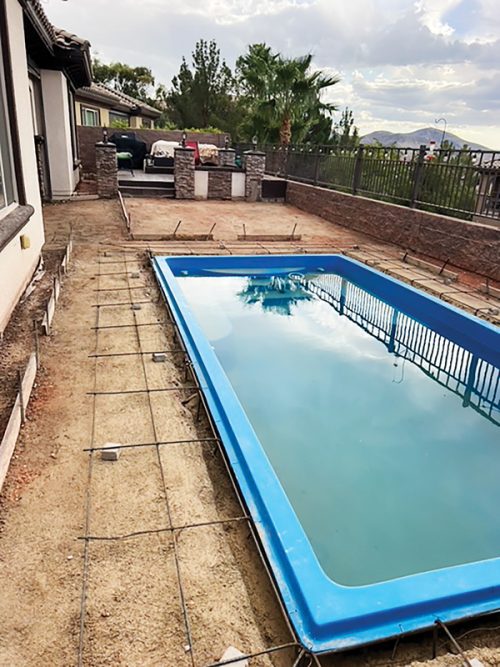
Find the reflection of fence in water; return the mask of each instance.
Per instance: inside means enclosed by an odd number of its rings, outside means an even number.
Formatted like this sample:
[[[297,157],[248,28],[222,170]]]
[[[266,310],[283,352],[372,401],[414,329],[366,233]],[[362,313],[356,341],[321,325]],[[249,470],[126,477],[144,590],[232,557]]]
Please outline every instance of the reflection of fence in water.
[[[469,405],[495,423],[500,425],[500,369],[384,302],[341,277],[336,275],[327,274],[308,279],[295,276],[306,289],[331,305],[341,314],[355,322],[370,334],[384,343],[389,351],[415,364],[438,383],[462,397],[464,407]]]

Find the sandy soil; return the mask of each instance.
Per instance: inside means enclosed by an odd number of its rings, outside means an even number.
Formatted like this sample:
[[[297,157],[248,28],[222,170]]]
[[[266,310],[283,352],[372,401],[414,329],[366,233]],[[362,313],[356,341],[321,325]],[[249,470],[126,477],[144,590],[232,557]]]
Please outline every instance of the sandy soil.
[[[0,508],[0,666],[75,666],[78,660],[82,582],[87,585],[82,652],[85,667],[150,665],[189,666],[203,667],[218,659],[229,644],[249,652],[290,641],[276,600],[244,521],[177,530],[175,544],[169,527],[242,516],[219,453],[210,442],[123,449],[118,462],[104,462],[95,452],[89,475],[89,455],[83,449],[112,442],[127,444],[207,437],[207,425],[194,422],[194,404],[182,405],[184,372],[178,358],[167,353],[167,362],[156,365],[148,352],[172,349],[172,333],[145,259],[126,238],[117,202],[92,201],[46,207],[49,243],[61,242],[72,223],[75,242],[73,262],[60,298],[51,338],[42,340],[42,370],[3,493]],[[430,642],[429,636],[402,641],[392,661],[393,643],[332,658],[323,663],[343,666],[405,664],[461,665],[461,661],[440,638],[440,658],[429,664]],[[486,665],[500,665],[499,630],[474,632],[461,640],[470,657],[478,657]],[[176,550],[192,640],[191,650],[187,650],[187,634],[179,594],[174,545]],[[138,531],[159,531],[123,539],[88,541],[88,570],[84,566],[85,542],[80,539],[86,532],[93,537],[118,537]],[[251,665],[292,666],[291,653],[252,660]],[[89,392],[142,390],[146,388],[180,387],[171,392],[143,393],[92,396]],[[97,321],[100,327],[160,322],[152,326],[92,329]],[[269,214],[279,220],[286,209],[278,204]],[[90,358],[89,354],[144,353]],[[140,310],[131,310],[130,303],[143,302]],[[475,625],[495,625],[494,618]],[[139,279],[129,278],[132,271],[139,271]],[[464,632],[476,626],[467,623]]]
[[[53,279],[56,274],[64,252],[64,248],[51,248],[45,247],[43,254],[43,268],[36,274],[37,278],[30,287],[35,288],[30,293],[21,299],[14,311],[0,340],[0,372],[2,379],[0,386],[0,433],[4,432],[17,392],[17,374],[18,370],[24,371],[30,355],[35,350],[34,329],[33,320],[40,322],[53,285]]]

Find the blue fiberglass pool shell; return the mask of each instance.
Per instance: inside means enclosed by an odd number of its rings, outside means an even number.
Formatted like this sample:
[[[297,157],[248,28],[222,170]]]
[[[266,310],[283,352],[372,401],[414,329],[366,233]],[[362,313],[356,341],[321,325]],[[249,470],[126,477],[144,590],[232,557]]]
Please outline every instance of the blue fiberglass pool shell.
[[[198,275],[250,275],[331,271],[376,295],[459,344],[472,350],[497,368],[500,364],[500,334],[498,329],[357,262],[338,255],[206,257],[157,257],[152,261],[156,276],[183,338],[236,479],[258,532],[288,613],[301,643],[312,652],[336,651],[432,627],[437,619],[447,622],[473,616],[500,608],[500,557],[410,575],[369,585],[347,586],[337,583],[325,574],[288,498],[232,387],[213,349],[192,313],[175,277],[193,271]]]

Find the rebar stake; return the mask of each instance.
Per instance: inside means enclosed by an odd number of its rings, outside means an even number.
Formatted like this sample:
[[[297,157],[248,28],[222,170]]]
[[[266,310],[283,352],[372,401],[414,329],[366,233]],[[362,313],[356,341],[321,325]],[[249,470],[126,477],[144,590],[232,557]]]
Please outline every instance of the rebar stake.
[[[25,422],[25,411],[23,393],[22,373],[19,369],[17,372],[20,405],[21,423],[24,424]]]
[[[38,324],[36,319],[33,319],[33,325],[34,337],[35,347],[36,367],[37,371],[40,367],[40,354],[39,341],[38,328]]]

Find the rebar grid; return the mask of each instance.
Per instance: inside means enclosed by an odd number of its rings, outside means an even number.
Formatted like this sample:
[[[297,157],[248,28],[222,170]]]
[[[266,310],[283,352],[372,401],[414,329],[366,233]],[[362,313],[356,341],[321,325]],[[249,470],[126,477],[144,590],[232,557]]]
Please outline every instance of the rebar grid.
[[[196,667],[195,663],[191,628],[181,574],[177,541],[172,531],[172,543],[177,579],[179,598],[184,621],[187,644],[192,666]],[[166,517],[170,528],[173,528],[173,522],[168,494],[164,468],[160,452],[160,448],[157,444],[155,448],[162,482],[165,505]],[[148,404],[150,415],[154,441],[158,442],[159,438],[156,425],[149,386],[146,367],[144,359],[144,355],[141,355],[141,365],[148,398]],[[134,331],[139,350],[142,350],[142,344],[139,332],[136,311],[132,311],[135,325]],[[127,269],[127,260],[125,254],[123,257],[127,278],[127,285],[130,285]],[[132,292],[129,291],[130,302],[133,302]]]

